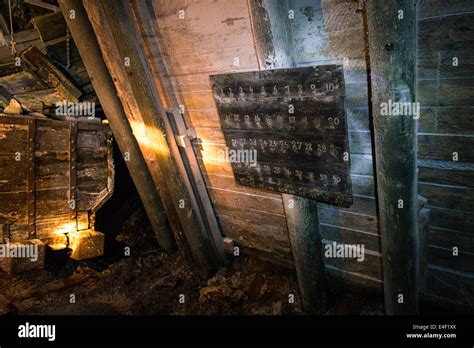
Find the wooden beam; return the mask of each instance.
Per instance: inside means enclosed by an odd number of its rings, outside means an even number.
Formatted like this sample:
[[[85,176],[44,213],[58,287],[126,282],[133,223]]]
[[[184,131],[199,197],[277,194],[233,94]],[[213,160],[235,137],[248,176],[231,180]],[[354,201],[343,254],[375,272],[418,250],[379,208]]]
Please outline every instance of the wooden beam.
[[[328,302],[325,270],[322,253],[322,247],[318,217],[317,210],[317,202],[297,196],[282,194],[289,235],[297,277],[299,287],[303,303],[305,310],[311,313],[325,314]]]
[[[38,33],[35,29],[29,29],[14,34],[14,38],[16,43],[16,51],[20,52],[30,46],[35,46],[41,49],[43,46]],[[10,44],[4,47],[0,47],[0,64],[8,64],[15,63],[15,57],[11,53],[11,49]],[[5,38],[9,43],[10,39],[10,34]]]
[[[38,32],[41,40],[43,43],[66,36],[67,26],[63,16],[61,12],[53,13],[41,16],[34,17],[32,20],[33,25]]]
[[[212,242],[218,256],[223,261],[225,257],[225,252],[223,239],[213,208],[196,156],[194,152],[190,137],[188,135],[188,129],[184,122],[183,116],[178,108],[168,108],[166,112],[169,121],[173,129],[173,134],[175,138],[179,139],[181,150],[177,149],[177,156],[183,156],[183,176],[186,182],[188,192],[195,192],[193,201],[195,210],[200,211],[206,229],[211,237]]]
[[[325,268],[322,253],[322,245],[318,215],[317,202],[293,195],[283,194],[282,196],[287,223],[288,231],[300,293],[305,311],[322,314],[327,311],[327,288]],[[294,65],[289,44],[283,37],[288,34],[285,21],[279,21],[282,17],[281,8],[270,1],[249,0],[248,3],[254,37],[256,53],[260,69],[266,69],[290,67]],[[271,23],[277,23],[281,26],[279,30],[279,35],[273,32],[275,28]],[[273,7],[271,12],[266,6]]]
[[[0,106],[1,108],[5,108],[9,103],[13,96],[2,86],[0,86]]]
[[[4,14],[0,14],[0,30],[4,33],[2,34],[8,35],[6,34],[10,35],[10,31],[9,26],[3,15]]]
[[[200,209],[208,230],[211,236],[216,251],[220,258],[224,260],[225,254],[223,238],[209,194],[207,190],[194,147],[195,134],[190,136],[195,130],[187,127],[191,124],[188,113],[176,109],[183,104],[179,97],[179,93],[174,86],[168,67],[169,63],[162,50],[159,39],[159,34],[155,27],[155,19],[151,0],[138,2],[134,1],[130,3],[139,34],[140,42],[148,57],[154,57],[153,62],[149,65],[151,69],[157,89],[164,105],[168,106],[167,111],[168,118],[173,121],[173,130],[175,133],[175,137],[179,136],[182,141],[184,146],[181,150],[184,164],[190,172],[189,178],[195,190]]]
[[[55,64],[35,46],[32,46],[22,51],[20,55],[26,70],[36,77],[46,86],[50,88],[56,88],[67,101],[73,102],[77,102],[82,93],[65,75],[61,70],[57,68]]]
[[[46,9],[56,12],[60,11],[60,9],[58,6],[51,4],[45,2],[40,0],[24,0],[26,4],[27,3],[36,6]]]
[[[0,16],[0,47],[8,47],[8,41],[9,43],[8,35],[10,34],[8,25],[7,24],[5,19],[1,13]]]
[[[159,185],[170,197],[171,206],[167,206],[167,212],[178,216],[185,237],[193,258],[202,276],[207,277],[213,274],[221,263],[221,259],[203,222],[203,218],[195,208],[195,198],[186,186],[186,181],[181,170],[182,160],[181,156],[173,156],[172,147],[176,145],[171,126],[167,120],[163,106],[149,67],[147,59],[140,42],[128,1],[84,1],[84,6],[94,29],[106,63],[109,69],[116,78],[119,86],[129,86],[130,94],[122,96],[123,100],[131,107],[132,112],[130,118],[134,115],[142,121],[146,131],[141,141],[152,143],[159,169],[160,177]]]
[[[82,59],[89,75],[93,76],[92,83],[96,92],[122,154],[126,155],[126,163],[149,218],[153,230],[161,247],[169,251],[174,249],[174,241],[166,223],[166,216],[159,196],[148,169],[119,99],[113,82],[104,63],[100,49],[90,23],[80,0],[59,0],[62,12],[66,14],[65,18],[68,23],[72,35],[75,40]],[[75,10],[75,19],[71,19],[68,15],[70,10]]]
[[[418,270],[419,257],[418,252],[416,151],[416,122],[412,115],[395,116],[385,115],[382,106],[389,102],[415,102],[415,0],[396,0],[388,2],[371,0],[366,2],[366,9],[371,77],[371,90],[375,143],[376,173],[383,257],[383,272],[386,314],[418,314],[419,283]]]

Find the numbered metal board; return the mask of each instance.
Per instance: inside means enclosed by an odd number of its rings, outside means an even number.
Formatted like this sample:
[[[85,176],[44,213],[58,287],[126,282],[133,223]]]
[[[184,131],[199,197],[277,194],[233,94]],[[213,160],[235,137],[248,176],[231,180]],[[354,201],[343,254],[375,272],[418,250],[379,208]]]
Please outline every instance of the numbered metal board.
[[[346,207],[352,205],[352,191],[349,173],[350,169],[347,124],[344,106],[345,90],[342,65],[323,65],[322,66],[271,70],[215,75],[210,76],[213,91],[227,145],[226,158],[230,160],[236,181],[240,184],[266,190],[296,195],[332,204]]]

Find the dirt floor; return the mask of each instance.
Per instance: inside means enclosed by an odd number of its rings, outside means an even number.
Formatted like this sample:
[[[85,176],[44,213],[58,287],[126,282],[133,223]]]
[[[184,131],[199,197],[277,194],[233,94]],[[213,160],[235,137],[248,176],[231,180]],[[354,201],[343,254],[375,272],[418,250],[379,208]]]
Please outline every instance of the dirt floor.
[[[201,280],[191,265],[176,253],[171,255],[160,252],[146,219],[143,209],[137,209],[123,225],[121,233],[116,236],[115,241],[107,241],[107,252],[104,257],[80,262],[69,259],[66,252],[52,252],[47,255],[47,265],[45,269],[27,273],[14,277],[0,272],[1,293],[8,302],[11,313],[56,315],[60,314],[79,315],[121,314],[130,315],[168,314],[173,315],[296,315],[305,314],[301,307],[295,275],[290,270],[244,255],[237,257],[215,276],[207,281]],[[329,314],[383,314],[382,303],[363,293],[350,292],[334,289]],[[127,257],[123,253],[125,245],[130,247],[131,255]],[[289,294],[295,294],[295,303],[288,303]],[[184,295],[184,303],[180,303],[180,295]]]

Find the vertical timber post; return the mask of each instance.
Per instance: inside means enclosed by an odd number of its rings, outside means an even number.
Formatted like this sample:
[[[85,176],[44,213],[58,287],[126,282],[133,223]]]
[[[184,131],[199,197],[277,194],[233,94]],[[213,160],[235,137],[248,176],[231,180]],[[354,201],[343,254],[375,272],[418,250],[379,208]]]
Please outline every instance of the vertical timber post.
[[[327,309],[328,301],[326,275],[322,251],[322,243],[318,215],[318,209],[316,201],[288,194],[282,194],[284,209],[286,218],[290,243],[293,255],[298,284],[303,306],[307,312],[315,314],[324,314]],[[293,59],[291,55],[291,50],[285,37],[287,28],[285,28],[287,16],[279,12],[282,6],[271,1],[249,0],[248,5],[252,24],[258,62],[260,67],[265,64],[268,68],[283,68],[293,66]],[[280,35],[274,34],[272,23],[281,19]],[[274,6],[271,13],[267,12],[266,6]]]
[[[371,88],[375,145],[376,173],[383,257],[383,276],[386,314],[395,315],[418,314],[418,298],[419,294],[417,242],[417,186],[416,163],[416,122],[413,115],[395,115],[385,112],[394,103],[415,103],[415,42],[416,36],[415,13],[415,0],[398,0],[388,1],[368,0],[366,4],[371,78]]]
[[[290,242],[293,254],[298,283],[303,305],[306,311],[313,313],[324,314],[327,308],[327,294],[324,263],[322,257],[322,244],[319,229],[319,225],[317,209],[317,202],[302,197],[284,194],[282,196],[285,209]]]

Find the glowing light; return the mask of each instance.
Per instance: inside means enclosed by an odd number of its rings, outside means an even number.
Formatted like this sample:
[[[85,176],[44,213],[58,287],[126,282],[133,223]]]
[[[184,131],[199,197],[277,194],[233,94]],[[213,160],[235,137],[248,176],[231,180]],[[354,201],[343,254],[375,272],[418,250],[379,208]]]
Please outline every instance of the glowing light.
[[[65,223],[56,227],[54,234],[57,235],[64,234],[72,232],[74,232],[77,230],[76,225],[76,223],[70,222],[69,223]]]
[[[70,223],[65,223],[57,226],[54,232],[54,235],[50,237],[48,243],[48,247],[53,250],[60,250],[64,249],[68,247],[68,239],[67,234],[73,232],[77,232],[76,224],[72,222],[68,222]]]
[[[67,244],[65,243],[58,243],[50,242],[49,244],[48,242],[48,247],[55,251],[62,250],[67,248]]]
[[[164,137],[160,130],[145,125],[144,123],[133,120],[131,120],[130,123],[133,133],[142,150],[150,150],[162,156],[170,157],[170,154]]]

